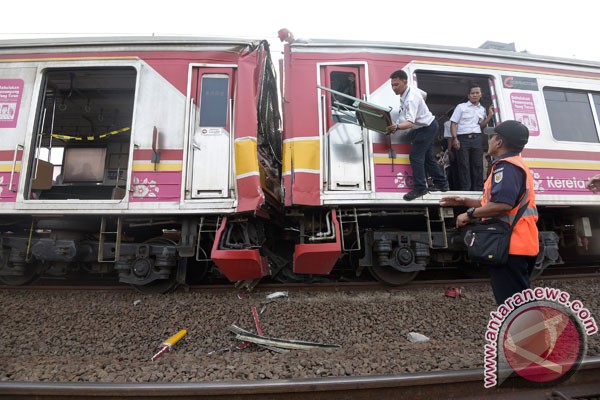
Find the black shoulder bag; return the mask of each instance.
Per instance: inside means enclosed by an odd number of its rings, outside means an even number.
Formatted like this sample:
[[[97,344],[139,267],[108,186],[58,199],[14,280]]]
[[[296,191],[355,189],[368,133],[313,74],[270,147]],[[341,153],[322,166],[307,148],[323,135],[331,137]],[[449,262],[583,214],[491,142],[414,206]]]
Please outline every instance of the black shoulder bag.
[[[511,225],[501,220],[494,218],[487,219],[473,224],[467,231],[464,240],[468,250],[469,259],[473,262],[489,266],[497,266],[505,264],[508,260],[510,241],[513,228],[515,226],[529,204],[528,200],[526,203],[521,205]]]

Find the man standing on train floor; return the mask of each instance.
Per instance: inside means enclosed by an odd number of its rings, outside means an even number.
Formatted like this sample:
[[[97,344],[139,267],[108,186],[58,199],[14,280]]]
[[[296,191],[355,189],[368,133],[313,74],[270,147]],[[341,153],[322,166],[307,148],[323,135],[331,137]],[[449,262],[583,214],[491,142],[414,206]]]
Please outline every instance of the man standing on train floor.
[[[438,122],[428,108],[419,90],[412,90],[408,85],[408,77],[405,71],[397,70],[390,75],[392,89],[400,98],[399,118],[397,122],[387,127],[387,132],[391,134],[397,131],[410,129],[408,135],[411,147],[409,157],[413,175],[414,184],[412,190],[404,195],[404,200],[411,201],[426,194],[430,191],[449,191],[448,182],[435,157],[433,150],[433,143],[438,130]],[[430,175],[433,181],[433,186],[428,189],[426,172]]]
[[[512,230],[510,241],[508,261],[503,265],[490,268],[491,281],[495,300],[499,306],[509,297],[530,287],[529,277],[534,267],[539,248],[537,223],[538,216],[535,200],[533,176],[520,155],[529,137],[529,132],[526,126],[517,121],[508,120],[493,128],[486,128],[484,132],[489,135],[488,142],[488,153],[493,159],[492,170],[485,183],[482,198],[478,199],[456,196],[443,197],[439,204],[444,207],[459,206],[469,207],[467,211],[457,216],[456,223],[457,228],[462,228],[478,219],[495,217],[511,224],[520,206],[528,202],[527,208]]]
[[[481,191],[483,188],[483,146],[481,132],[490,121],[494,115],[493,106],[490,105],[487,116],[485,109],[480,103],[482,95],[480,85],[472,84],[469,89],[468,97],[468,101],[457,105],[451,117],[451,126],[452,146],[456,152],[456,160],[458,168],[458,190],[469,191]]]

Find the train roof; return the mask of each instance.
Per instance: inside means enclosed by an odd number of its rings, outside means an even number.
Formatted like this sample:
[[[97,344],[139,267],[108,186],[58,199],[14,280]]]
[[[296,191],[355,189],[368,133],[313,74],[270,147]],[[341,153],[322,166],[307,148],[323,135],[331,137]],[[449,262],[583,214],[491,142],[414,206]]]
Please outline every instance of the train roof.
[[[166,45],[170,46],[177,45],[181,46],[208,45],[222,46],[253,47],[259,46],[263,40],[259,39],[237,38],[213,37],[175,36],[107,36],[105,37],[73,37],[51,38],[38,38],[18,39],[0,40],[0,50],[9,50],[13,49],[17,50],[26,51],[29,49],[45,49],[61,47],[92,46],[147,46]]]
[[[600,68],[600,62],[570,58],[565,58],[533,54],[526,52],[520,52],[483,48],[474,48],[450,46],[393,42],[325,39],[306,39],[298,38],[292,44],[293,48],[299,50],[303,48],[309,51],[320,49],[330,51],[334,48],[338,48],[342,51],[348,51],[348,49],[355,49],[355,51],[377,52],[393,52],[401,50],[437,53],[454,54],[458,56],[469,56],[496,57],[518,61],[529,62],[547,62],[551,63],[584,67]]]

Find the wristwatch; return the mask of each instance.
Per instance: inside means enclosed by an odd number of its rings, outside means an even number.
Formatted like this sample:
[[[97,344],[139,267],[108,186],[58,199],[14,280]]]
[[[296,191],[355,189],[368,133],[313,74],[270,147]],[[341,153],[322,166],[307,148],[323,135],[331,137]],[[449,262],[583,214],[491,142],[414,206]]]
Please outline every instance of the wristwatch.
[[[466,213],[469,218],[471,219],[475,219],[474,213],[476,209],[477,208],[472,207],[468,209],[467,209]]]

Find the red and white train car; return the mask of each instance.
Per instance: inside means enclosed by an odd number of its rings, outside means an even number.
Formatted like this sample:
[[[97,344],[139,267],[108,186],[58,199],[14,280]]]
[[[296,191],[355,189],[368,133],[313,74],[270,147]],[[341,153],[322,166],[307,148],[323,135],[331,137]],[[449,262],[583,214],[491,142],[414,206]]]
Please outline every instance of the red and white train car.
[[[74,269],[102,273],[116,269],[120,280],[145,290],[164,291],[185,280],[186,267],[195,275],[213,263],[232,281],[251,279],[268,274],[268,263],[258,250],[265,242],[263,221],[280,211],[281,129],[275,76],[267,43],[261,40],[148,37],[4,41],[0,43],[0,280],[10,284],[23,284],[43,273],[60,276]]]
[[[523,156],[535,175],[541,246],[537,273],[547,266],[573,260],[597,260],[600,253],[600,198],[585,189],[586,180],[600,171],[600,63],[562,59],[506,51],[385,43],[320,40],[292,40],[285,45],[281,68],[284,129],[283,178],[289,232],[299,232],[295,237],[294,271],[298,273],[329,274],[336,264],[356,273],[367,267],[379,280],[398,285],[411,279],[420,271],[430,267],[467,264],[461,233],[454,229],[454,216],[459,210],[441,208],[438,204],[443,193],[429,194],[409,203],[401,198],[411,187],[411,171],[408,157],[409,145],[400,135],[386,135],[354,125],[351,115],[333,104],[332,93],[317,87],[330,88],[378,105],[392,107],[392,118],[398,110],[399,100],[391,89],[389,75],[400,68],[408,73],[410,85],[427,92],[427,104],[442,126],[449,110],[465,100],[471,82],[483,88],[482,105],[495,108],[495,123],[509,119],[518,119],[529,127],[530,139]],[[481,193],[459,192],[476,198]]]
[[[535,175],[541,244],[538,272],[550,265],[576,260],[596,260],[600,254],[600,200],[584,188],[586,180],[600,171],[600,64],[488,50],[362,42],[299,40],[286,44],[280,68],[284,139],[282,144],[277,85],[266,41],[152,37],[0,42],[0,280],[10,284],[25,284],[41,274],[60,276],[79,270],[95,273],[117,272],[120,280],[146,291],[167,291],[190,276],[216,270],[231,281],[254,280],[270,274],[281,280],[299,280],[305,275],[357,275],[367,268],[379,280],[392,284],[404,284],[425,268],[468,265],[462,234],[454,229],[455,210],[438,206],[441,194],[430,194],[408,203],[401,198],[412,186],[407,144],[402,135],[385,135],[357,126],[355,115],[321,85],[397,111],[399,101],[390,88],[389,74],[400,67],[408,72],[412,86],[426,91],[428,107],[442,122],[453,107],[464,101],[469,84],[476,83],[483,89],[482,104],[495,106],[495,123],[516,118],[529,126],[531,137],[523,155]]]

